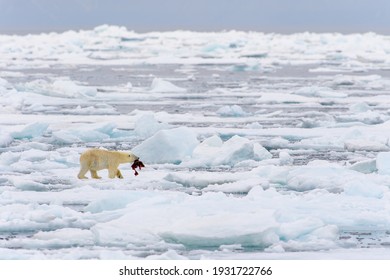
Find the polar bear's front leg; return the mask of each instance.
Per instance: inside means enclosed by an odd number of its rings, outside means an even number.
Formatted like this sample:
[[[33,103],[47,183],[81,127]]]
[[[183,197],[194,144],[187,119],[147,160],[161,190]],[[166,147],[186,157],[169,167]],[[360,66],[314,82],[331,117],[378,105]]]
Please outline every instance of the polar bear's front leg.
[[[96,179],[100,179],[102,178],[98,176],[97,171],[93,170],[90,170],[91,176],[92,178]]]
[[[123,177],[119,169],[118,168],[116,176],[121,179],[123,179]]]
[[[116,176],[118,171],[117,167],[110,167],[108,168],[109,174],[109,178],[114,179]]]

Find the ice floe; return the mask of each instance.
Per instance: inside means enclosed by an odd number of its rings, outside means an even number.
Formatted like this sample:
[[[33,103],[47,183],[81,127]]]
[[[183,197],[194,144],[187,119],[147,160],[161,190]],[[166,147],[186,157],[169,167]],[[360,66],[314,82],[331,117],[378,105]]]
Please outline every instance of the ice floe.
[[[155,163],[179,163],[189,157],[198,143],[197,136],[192,130],[186,127],[180,127],[167,130],[160,130],[155,134],[133,149],[134,153],[136,154],[146,162]]]
[[[228,117],[235,117],[246,116],[250,114],[246,112],[239,106],[237,105],[233,105],[231,106],[224,106],[219,109],[218,109],[216,113],[221,116]]]
[[[179,87],[175,85],[168,81],[164,80],[160,78],[154,78],[151,85],[150,91],[153,92],[168,92],[166,93],[173,92],[186,92],[186,89],[182,88]]]

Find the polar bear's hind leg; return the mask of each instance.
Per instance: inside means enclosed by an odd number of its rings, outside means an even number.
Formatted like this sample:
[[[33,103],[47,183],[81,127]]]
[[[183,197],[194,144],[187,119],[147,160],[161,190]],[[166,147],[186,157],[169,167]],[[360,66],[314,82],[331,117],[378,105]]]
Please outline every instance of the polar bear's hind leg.
[[[89,169],[88,166],[82,164],[79,172],[78,177],[80,179],[87,179],[89,178],[84,175],[88,172]]]

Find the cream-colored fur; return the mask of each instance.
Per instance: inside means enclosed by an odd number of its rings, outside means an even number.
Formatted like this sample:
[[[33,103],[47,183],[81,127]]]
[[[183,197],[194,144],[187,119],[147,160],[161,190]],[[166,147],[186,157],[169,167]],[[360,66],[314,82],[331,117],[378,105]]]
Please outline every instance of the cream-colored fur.
[[[102,178],[98,176],[97,171],[104,169],[108,169],[109,174],[109,178],[113,178],[117,177],[122,179],[123,177],[118,167],[120,164],[133,162],[139,158],[130,152],[111,151],[99,149],[90,149],[81,154],[80,159],[80,171],[78,175],[78,179],[88,179],[85,175],[89,170],[91,174],[91,177],[97,179]]]

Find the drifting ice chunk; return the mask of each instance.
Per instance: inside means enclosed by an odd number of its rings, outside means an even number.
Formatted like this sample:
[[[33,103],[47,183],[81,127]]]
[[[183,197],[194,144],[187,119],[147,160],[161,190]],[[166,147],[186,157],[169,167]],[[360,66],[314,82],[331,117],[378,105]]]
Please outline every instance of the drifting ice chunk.
[[[377,141],[361,140],[349,140],[344,143],[344,145],[345,149],[352,152],[357,151],[372,151],[376,152],[381,151],[389,151],[390,147],[382,143],[376,142]]]
[[[219,165],[233,165],[243,160],[250,159],[254,157],[253,144],[248,139],[235,135],[224,143],[217,155],[214,161],[214,164]]]
[[[169,125],[165,123],[161,123],[156,120],[153,114],[145,114],[140,117],[135,123],[135,133],[142,138],[146,139],[146,138],[150,137],[160,130],[169,128]]]
[[[31,149],[24,151],[21,155],[21,160],[36,162],[44,160],[48,158],[48,153],[41,150],[36,150],[38,149],[31,148]]]
[[[131,91],[133,87],[132,83],[130,82],[129,82],[124,86],[130,91]]]
[[[20,160],[20,154],[19,154],[12,152],[3,152],[5,153],[0,153],[0,165],[7,166],[8,166]]]
[[[185,174],[175,173],[170,173],[163,178],[170,182],[174,182],[181,185],[185,187],[192,187],[201,189],[206,187],[211,184],[217,185],[221,185],[227,183],[234,182],[235,178],[234,174],[222,174],[202,172],[193,172]]]
[[[279,154],[280,165],[291,165],[293,163],[293,159],[289,153],[285,151],[281,151]]]
[[[286,178],[286,184],[290,189],[298,191],[305,191],[315,189],[327,189],[331,191],[338,192],[342,190],[342,184],[345,182],[346,178],[355,178],[360,175],[363,176],[363,174],[358,173],[352,170],[346,169],[340,166],[331,164],[325,165],[311,165],[295,168],[288,172]]]
[[[56,246],[60,247],[77,246],[85,246],[90,245],[90,246],[94,244],[94,235],[90,230],[86,230],[77,228],[62,228],[64,229],[59,229],[52,231],[41,231],[33,235],[32,238],[37,244],[38,240],[42,242],[41,246],[47,246],[51,247]]]
[[[264,127],[258,122],[254,122],[256,123],[250,123],[246,125],[245,124],[245,128],[252,129],[261,129]]]
[[[15,187],[15,188],[26,191],[43,191],[47,189],[48,187],[48,186],[41,183],[30,180],[17,177],[11,179],[10,180]]]
[[[5,147],[9,145],[13,140],[13,139],[9,134],[5,134],[5,133],[0,131],[0,147]]]
[[[117,110],[113,107],[107,104],[102,103],[98,103],[93,106],[83,107],[79,105],[75,108],[69,109],[64,109],[61,111],[67,114],[78,115],[111,115],[118,114]],[[43,108],[37,107],[37,109],[34,103],[34,106],[31,106],[27,109],[31,110],[36,111],[55,110],[55,107],[41,107]]]
[[[79,85],[73,81],[69,80],[57,80],[52,83],[46,81],[41,79],[35,80],[18,87],[18,90],[26,91],[32,91],[39,94],[48,96],[68,98],[93,97],[97,94],[97,89],[93,87]]]
[[[361,113],[366,112],[370,110],[370,106],[365,102],[362,102],[354,104],[349,107],[349,110],[354,113]]]
[[[124,208],[131,202],[135,201],[140,198],[139,197],[131,192],[121,192],[119,191],[113,194],[109,194],[105,196],[100,199],[97,199],[85,207],[84,210],[93,213],[98,213],[106,211],[110,211],[119,209]]]
[[[192,153],[194,149],[199,143],[196,134],[190,129],[186,127],[180,127],[168,130],[161,130],[153,136],[149,138],[139,145],[134,148],[133,152],[142,159],[145,163],[179,163],[189,157]]]
[[[195,148],[193,152],[193,158],[201,158],[214,157],[219,151],[223,144],[223,142],[219,136],[215,135],[206,139]]]
[[[389,118],[388,116],[375,111],[367,110],[369,111],[349,115],[337,116],[336,119],[339,122],[356,122],[354,121],[362,122],[366,124],[378,124],[383,123],[383,122],[388,120]]]
[[[73,81],[67,80],[58,80],[53,83],[53,89],[57,92],[61,92],[65,94],[65,96],[76,97],[83,96],[87,97],[91,97],[96,96],[97,92],[96,88],[92,87],[82,86],[77,84]]]
[[[355,179],[345,183],[342,187],[343,187],[344,191],[347,195],[355,196],[370,197],[377,198],[381,198],[388,188],[384,186],[380,185],[368,180],[363,180]]]
[[[116,125],[112,123],[105,123],[103,124],[98,124],[94,127],[90,125],[76,129],[60,130],[53,132],[53,139],[55,142],[71,144],[70,143],[86,142],[90,142],[103,141],[110,138],[127,137],[131,134],[116,129]]]
[[[312,97],[316,97],[335,98],[342,98],[347,97],[347,94],[336,92],[330,88],[326,87],[310,86],[312,87],[303,87],[293,92],[294,94],[299,95]]]
[[[390,175],[390,152],[381,152],[379,153],[378,153],[376,161],[376,166],[378,170],[378,173],[384,175]]]
[[[179,87],[175,85],[168,81],[166,81],[160,78],[154,78],[152,82],[150,91],[153,92],[163,92],[161,93],[168,92],[178,92],[176,93],[184,92],[182,93],[186,92],[186,89]]]
[[[256,62],[252,63],[243,63],[234,65],[228,69],[231,69],[231,71],[238,72],[251,71],[255,71],[262,70],[261,66],[257,63]]]
[[[203,165],[226,165],[233,166],[238,163],[247,160],[258,160],[256,161],[272,158],[272,155],[263,147],[257,143],[253,143],[246,138],[235,135],[224,143],[221,138],[215,135],[206,139],[199,145],[195,149],[192,156],[197,163]]]
[[[365,174],[372,173],[378,171],[376,165],[376,161],[375,159],[371,159],[369,160],[361,161],[354,164],[349,167],[349,169],[360,172]]]
[[[102,133],[98,131],[89,130],[89,131],[74,130],[70,130],[68,131],[56,131],[53,135],[55,142],[66,144],[76,143],[81,142],[88,142],[103,141],[109,138],[111,138],[106,134]]]
[[[216,113],[221,116],[224,117],[238,117],[247,116],[250,114],[246,112],[238,105],[234,105],[232,106],[224,106],[219,109]]]
[[[7,80],[0,78],[0,93],[3,91],[5,91],[7,87],[10,87],[10,85]]]
[[[262,186],[267,187],[268,185],[268,181],[263,179],[264,178],[251,178],[249,179],[236,181],[234,182],[221,183],[217,184],[211,184],[211,183],[202,191],[217,191],[233,193],[243,193],[248,192],[255,186]]]
[[[366,88],[372,88],[372,85],[378,85],[380,89],[381,87],[379,86],[384,85],[381,83],[382,77],[379,75],[367,75],[361,76],[341,75],[336,75],[334,79],[330,84],[333,86],[351,86],[353,85]]]
[[[162,254],[158,255],[151,255],[145,258],[145,259],[150,260],[188,260],[188,258],[184,257],[176,252],[176,251],[170,249],[166,252]]]
[[[57,131],[53,133],[53,137],[54,141],[60,143],[64,144],[68,144],[82,142],[82,140],[73,134],[66,131]]]
[[[29,125],[28,125],[20,131],[11,133],[11,136],[16,139],[21,139],[26,138],[30,139],[35,137],[42,136],[46,131],[49,125],[50,124],[44,123],[34,123]]]
[[[295,221],[283,223],[280,227],[279,232],[280,230],[280,237],[284,240],[295,239],[299,237],[303,236],[312,231],[320,228],[324,226],[324,225],[323,221],[317,218],[309,217],[307,218],[299,219]]]
[[[355,84],[355,80],[354,77],[350,76],[340,75],[336,75],[332,82],[333,85],[336,86],[351,86]]]

